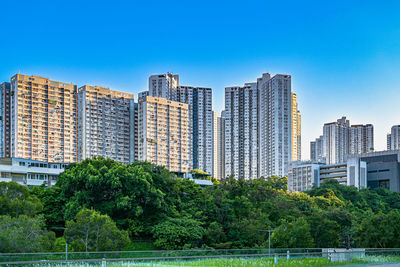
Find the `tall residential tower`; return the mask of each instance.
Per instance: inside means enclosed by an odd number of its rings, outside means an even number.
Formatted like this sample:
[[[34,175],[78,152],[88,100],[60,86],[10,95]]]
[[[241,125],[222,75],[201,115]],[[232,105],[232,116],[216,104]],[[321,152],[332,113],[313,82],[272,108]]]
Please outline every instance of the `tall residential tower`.
[[[300,161],[301,159],[301,115],[299,109],[298,111],[297,96],[294,92],[291,95],[291,110],[292,134],[291,161]]]
[[[211,175],[213,174],[213,133],[212,129],[213,125],[212,96],[212,89],[209,88],[186,86],[178,86],[177,102],[179,102],[188,104],[189,112],[189,151],[191,151],[190,156],[190,169],[199,169]]]
[[[350,125],[350,121],[343,117],[335,122],[327,123],[323,125],[323,135],[314,142],[310,142],[311,154],[311,161],[325,162],[328,164],[332,164],[343,163],[346,159],[348,155],[368,153],[373,152],[374,148],[374,144],[373,125],[369,124],[363,125]],[[322,149],[320,145],[322,139]]]
[[[138,160],[143,161],[147,161],[157,165],[164,166],[172,172],[190,172],[189,151],[189,123],[188,116],[189,113],[187,104],[169,100],[159,97],[146,96],[139,99],[138,124]]]
[[[47,78],[17,74],[11,78],[10,103],[10,156],[15,157],[55,163],[62,162],[69,163],[77,161],[77,108],[76,85],[51,80]]]
[[[260,141],[261,145],[260,158],[260,176],[268,177],[274,175],[284,176],[288,174],[288,165],[292,158],[292,140],[293,136],[292,121],[292,108],[291,75],[278,74],[270,78],[269,74],[263,74],[262,78],[258,79],[258,86],[260,89],[260,134],[261,132]],[[297,149],[301,151],[296,138]],[[299,136],[297,132],[295,137]],[[298,112],[296,107],[296,113]]]
[[[259,177],[259,131],[259,91],[257,87],[257,83],[246,83],[243,87],[226,87],[225,92],[225,175],[232,175],[238,178],[250,179]]]
[[[10,157],[10,122],[10,84],[9,82],[5,82],[1,84],[0,85],[0,117],[0,130],[0,157]]]
[[[169,100],[177,101],[177,89],[179,85],[179,75],[175,75],[171,73],[166,73],[168,74],[151,75],[149,78],[149,94],[150,96],[159,97],[165,98]]]
[[[100,156],[113,159],[126,164],[133,162],[135,158],[135,106],[133,94],[124,93],[97,86],[90,86],[86,85],[79,88],[78,93],[78,160]]]
[[[391,129],[391,133],[387,135],[387,149],[390,150],[396,150],[400,149],[400,125],[393,125]]]

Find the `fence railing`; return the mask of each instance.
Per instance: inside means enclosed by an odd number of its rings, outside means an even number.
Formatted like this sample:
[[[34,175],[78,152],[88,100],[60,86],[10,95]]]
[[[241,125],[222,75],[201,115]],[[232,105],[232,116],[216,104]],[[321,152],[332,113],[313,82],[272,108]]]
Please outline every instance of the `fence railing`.
[[[355,249],[351,250],[341,249],[301,248],[303,249],[248,249],[226,250],[192,250],[170,251],[127,251],[105,252],[69,252],[67,260],[65,253],[0,253],[0,266],[68,266],[160,266],[243,266],[250,262],[255,264],[248,264],[251,266],[265,266],[283,263],[290,261],[296,266],[306,263],[322,266],[354,264],[389,263],[400,263],[400,249]]]

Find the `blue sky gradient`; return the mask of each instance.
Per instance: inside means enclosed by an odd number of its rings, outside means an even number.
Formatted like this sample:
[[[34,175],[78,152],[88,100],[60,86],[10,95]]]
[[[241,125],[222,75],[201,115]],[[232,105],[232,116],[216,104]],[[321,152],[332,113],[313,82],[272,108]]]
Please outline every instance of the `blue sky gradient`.
[[[0,81],[6,81],[17,72],[44,76],[52,79],[79,84],[100,85],[123,91],[137,93],[146,89],[149,75],[168,72],[180,74],[181,85],[207,86],[213,88],[215,110],[222,111],[224,104],[224,87],[253,81],[264,72],[292,74],[292,90],[297,93],[302,117],[302,143],[304,160],[309,158],[309,142],[321,134],[323,123],[333,121],[345,114],[353,124],[372,123],[375,128],[375,150],[383,150],[386,146],[386,134],[394,124],[400,124],[400,1],[393,1],[189,1],[1,1],[0,31],[2,38],[0,44]]]

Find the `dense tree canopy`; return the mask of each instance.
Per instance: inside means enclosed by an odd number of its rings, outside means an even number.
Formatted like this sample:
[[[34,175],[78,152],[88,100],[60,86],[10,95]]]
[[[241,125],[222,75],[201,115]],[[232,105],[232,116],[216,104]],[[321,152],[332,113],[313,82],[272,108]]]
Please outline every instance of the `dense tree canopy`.
[[[71,245],[74,251],[98,251],[121,250],[127,245],[129,244],[129,238],[127,232],[119,230],[108,215],[102,215],[97,211],[84,208],[76,215],[75,220],[67,221],[66,224],[66,231],[65,235],[66,239]]]
[[[70,165],[60,176],[56,186],[49,188],[42,186],[29,189],[15,183],[0,183],[0,243],[8,245],[0,246],[0,251],[16,251],[18,244],[23,248],[25,244],[24,238],[16,238],[16,244],[9,243],[10,234],[23,237],[25,233],[32,232],[39,250],[61,251],[67,240],[73,250],[92,251],[121,249],[128,243],[128,235],[131,240],[149,240],[160,249],[174,249],[207,247],[220,248],[247,248],[268,247],[268,234],[259,230],[274,229],[271,240],[271,247],[400,247],[400,194],[381,188],[374,190],[343,186],[334,180],[323,183],[320,187],[301,193],[287,191],[287,178],[275,177],[247,180],[228,177],[211,186],[202,188],[191,180],[178,178],[163,167],[158,167],[146,162],[138,162],[128,165],[123,165],[110,159],[94,158]],[[25,251],[33,251],[27,245]],[[58,238],[54,238],[53,230]]]

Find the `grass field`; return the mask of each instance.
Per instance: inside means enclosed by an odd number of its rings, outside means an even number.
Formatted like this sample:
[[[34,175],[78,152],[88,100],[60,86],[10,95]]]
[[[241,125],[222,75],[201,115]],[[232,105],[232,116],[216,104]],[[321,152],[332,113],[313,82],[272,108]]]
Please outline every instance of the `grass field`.
[[[264,266],[285,267],[308,266],[314,266],[318,267],[327,266],[343,266],[356,265],[400,262],[400,257],[380,256],[369,256],[361,258],[355,259],[349,262],[331,262],[326,258],[293,258],[289,260],[285,258],[279,258],[277,264],[274,264],[274,258],[225,258],[190,260],[178,260],[168,261],[164,260],[156,261],[106,261],[106,267],[121,267],[134,266],[161,267],[159,266],[177,267],[181,266],[196,267],[212,266],[219,267],[260,267]],[[25,264],[22,266],[36,266],[59,267],[66,266],[75,267],[102,266],[102,262],[83,262],[65,263],[48,263],[44,262],[39,264]]]

